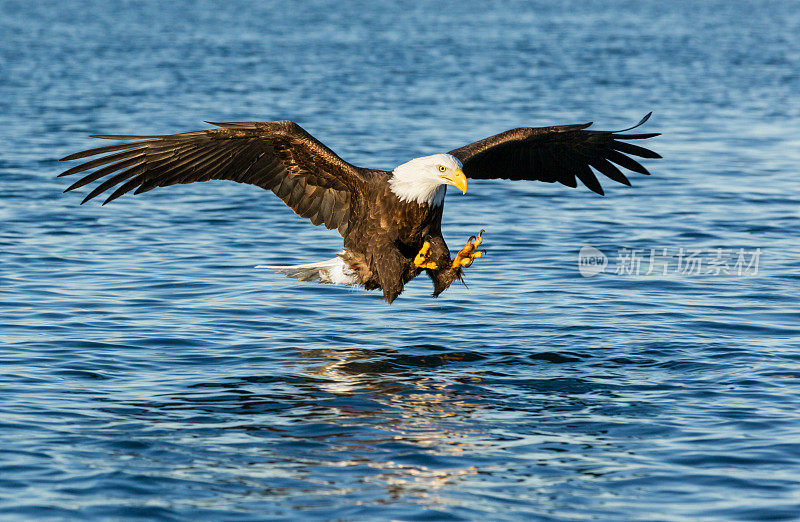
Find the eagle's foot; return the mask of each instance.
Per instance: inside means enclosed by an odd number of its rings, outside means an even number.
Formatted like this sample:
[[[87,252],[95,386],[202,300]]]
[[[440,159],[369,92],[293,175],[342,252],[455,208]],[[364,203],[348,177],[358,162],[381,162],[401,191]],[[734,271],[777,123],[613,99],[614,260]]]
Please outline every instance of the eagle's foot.
[[[481,245],[483,240],[482,235],[485,230],[481,230],[477,236],[471,236],[468,240],[466,244],[457,255],[453,261],[452,266],[454,268],[464,267],[465,268],[471,266],[474,260],[483,256],[487,252],[484,250],[476,251],[476,248]]]
[[[435,262],[428,261],[428,256],[430,249],[430,242],[425,241],[417,255],[415,257],[414,261],[414,265],[420,268],[427,269],[437,269],[438,267]]]

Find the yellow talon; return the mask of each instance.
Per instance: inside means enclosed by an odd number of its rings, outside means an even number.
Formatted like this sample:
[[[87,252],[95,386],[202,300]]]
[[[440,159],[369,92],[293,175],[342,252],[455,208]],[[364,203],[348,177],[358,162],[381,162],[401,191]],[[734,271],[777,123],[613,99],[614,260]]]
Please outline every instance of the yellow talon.
[[[415,257],[414,262],[415,266],[425,269],[437,269],[438,267],[436,263],[427,261],[427,256],[430,249],[430,243],[427,241],[425,241],[417,255]]]
[[[482,235],[485,230],[481,230],[477,237],[472,235],[468,240],[466,244],[457,255],[452,264],[452,268],[459,268],[461,267],[466,268],[470,266],[474,260],[481,257],[485,254],[485,250],[476,251],[476,249],[483,241]]]

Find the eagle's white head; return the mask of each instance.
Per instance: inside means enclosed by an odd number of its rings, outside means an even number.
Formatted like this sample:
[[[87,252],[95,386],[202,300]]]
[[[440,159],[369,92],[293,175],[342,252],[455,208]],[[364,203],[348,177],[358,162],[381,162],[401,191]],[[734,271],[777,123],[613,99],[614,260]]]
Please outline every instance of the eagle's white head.
[[[447,184],[453,185],[466,193],[467,187],[467,180],[462,170],[462,163],[452,155],[446,154],[436,154],[429,156],[416,158],[395,168],[389,182],[392,191],[400,200],[406,202],[427,203],[432,206],[437,206],[442,204],[445,194]]]

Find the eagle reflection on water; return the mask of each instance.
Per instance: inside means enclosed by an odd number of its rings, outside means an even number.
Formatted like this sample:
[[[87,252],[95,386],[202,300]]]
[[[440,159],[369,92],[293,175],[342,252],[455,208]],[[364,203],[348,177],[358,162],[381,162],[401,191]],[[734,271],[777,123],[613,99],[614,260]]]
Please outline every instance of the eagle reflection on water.
[[[473,383],[480,382],[480,378],[472,375],[455,377],[453,383],[432,378],[429,373],[420,375],[414,369],[439,367],[452,363],[475,359],[474,354],[463,352],[449,352],[424,355],[407,355],[399,348],[378,350],[356,349],[347,350],[333,349],[303,350],[298,356],[310,364],[307,368],[311,374],[326,379],[318,386],[326,392],[337,396],[369,395],[368,401],[355,403],[369,406],[362,409],[349,403],[329,411],[337,424],[347,425],[354,420],[361,426],[367,418],[376,433],[354,442],[369,454],[379,444],[416,446],[418,463],[397,462],[367,458],[369,467],[381,471],[365,481],[384,484],[393,497],[401,497],[405,492],[431,496],[435,490],[455,482],[461,477],[478,473],[475,466],[454,465],[457,461],[446,456],[458,456],[475,448],[475,439],[481,438],[481,431],[474,420],[481,408],[480,399],[459,386],[458,392],[454,389],[458,382]],[[431,462],[426,464],[425,453]]]
[[[436,346],[409,346],[397,348],[305,349],[286,347],[273,353],[287,369],[279,375],[254,374],[252,357],[240,376],[206,380],[144,401],[125,403],[125,412],[133,405],[145,445],[129,451],[136,455],[138,466],[171,480],[212,480],[238,491],[243,486],[254,501],[279,499],[301,509],[325,509],[335,496],[341,503],[368,495],[376,507],[398,499],[435,506],[453,505],[476,493],[509,497],[576,480],[574,461],[586,463],[582,473],[590,482],[607,469],[617,470],[617,455],[626,450],[607,437],[608,423],[595,413],[617,405],[607,397],[614,394],[608,384],[573,378],[556,379],[523,377],[514,374],[526,359],[539,368],[541,360],[507,353],[509,372],[483,372],[486,357],[475,352],[452,350]],[[509,487],[505,474],[510,462],[523,470]],[[598,455],[611,455],[606,461]]]
[[[175,478],[226,471],[224,480],[252,484],[255,477],[269,480],[269,489],[260,488],[253,493],[273,497],[293,488],[280,486],[283,481],[303,481],[304,487],[327,494],[332,492],[317,482],[306,483],[307,469],[333,469],[359,478],[357,483],[381,485],[392,498],[415,494],[438,504],[434,491],[476,472],[475,459],[462,459],[476,448],[477,440],[488,439],[477,421],[483,400],[472,390],[481,378],[468,373],[453,373],[450,379],[442,369],[446,365],[483,359],[474,353],[450,351],[433,346],[378,349],[283,349],[281,357],[294,368],[282,376],[254,375],[195,384],[177,393],[162,394],[157,401],[136,402],[135,408],[151,412],[145,415],[156,429],[168,429],[171,444],[177,442],[194,447],[213,448],[211,455],[168,473]]]

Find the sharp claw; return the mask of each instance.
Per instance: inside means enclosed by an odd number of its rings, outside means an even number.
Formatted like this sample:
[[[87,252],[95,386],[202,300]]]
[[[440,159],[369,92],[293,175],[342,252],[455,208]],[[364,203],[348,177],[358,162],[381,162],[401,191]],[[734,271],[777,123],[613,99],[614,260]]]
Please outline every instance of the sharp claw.
[[[428,262],[428,253],[430,249],[430,242],[425,241],[422,246],[420,250],[414,259],[414,265],[420,268],[427,269],[432,269],[434,270],[438,268],[437,264],[434,262]]]
[[[453,261],[453,267],[456,268],[461,267],[465,268],[470,267],[474,260],[481,257],[486,254],[486,250],[475,251],[476,249],[483,241],[482,235],[486,230],[482,229],[477,236],[470,236],[467,242]]]

